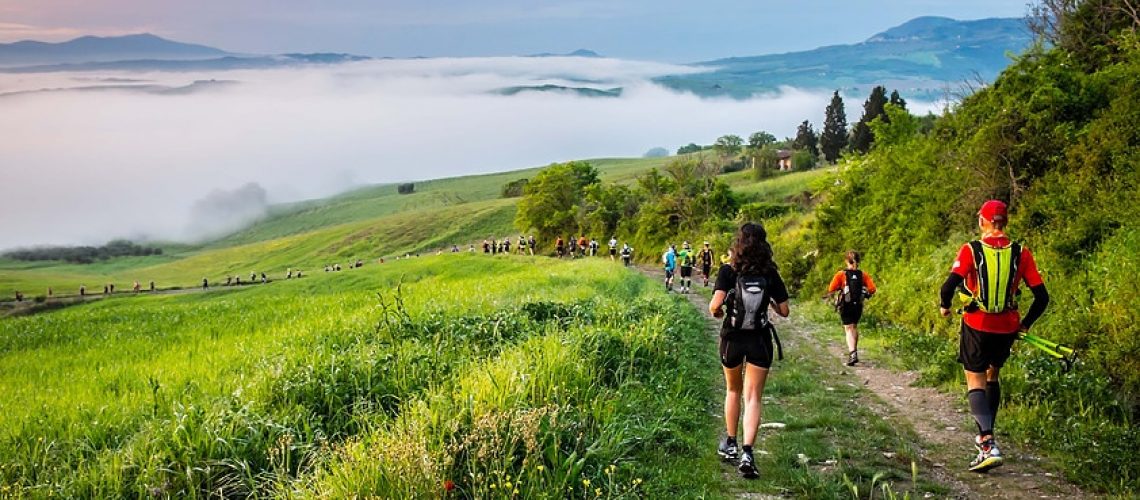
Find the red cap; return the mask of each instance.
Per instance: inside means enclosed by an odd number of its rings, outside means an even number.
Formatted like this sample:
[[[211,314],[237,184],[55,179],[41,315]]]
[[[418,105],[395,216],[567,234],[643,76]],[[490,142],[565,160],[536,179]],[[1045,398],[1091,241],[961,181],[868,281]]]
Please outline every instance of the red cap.
[[[993,222],[1007,222],[1007,204],[999,200],[989,200],[983,204],[978,213],[979,216],[988,221]]]

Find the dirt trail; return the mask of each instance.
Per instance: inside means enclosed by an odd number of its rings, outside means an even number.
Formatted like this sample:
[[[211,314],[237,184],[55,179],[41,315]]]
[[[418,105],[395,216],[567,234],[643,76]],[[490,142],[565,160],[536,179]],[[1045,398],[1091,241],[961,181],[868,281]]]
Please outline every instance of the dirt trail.
[[[1002,448],[1006,461],[1004,465],[985,474],[972,473],[964,469],[974,453],[969,443],[973,432],[973,422],[962,399],[932,388],[913,386],[919,375],[915,372],[891,370],[872,360],[863,360],[855,367],[845,367],[839,372],[844,379],[834,381],[862,385],[867,390],[859,392],[861,401],[882,418],[907,423],[920,436],[921,441],[914,444],[920,455],[922,472],[950,489],[954,498],[970,499],[983,498],[1024,499],[1053,498],[1097,498],[1045,469],[1046,461],[1020,446],[1005,444]],[[825,327],[793,313],[788,319],[772,316],[786,347],[794,349],[797,343],[810,343],[819,348],[802,350],[832,354],[832,358],[820,362],[840,364],[845,352],[840,329],[838,325],[825,334]],[[684,296],[707,318],[710,335],[718,335],[719,323],[707,313],[707,298],[695,292]],[[640,268],[641,272],[657,280],[663,280],[663,272],[657,269]],[[738,498],[780,498],[740,492]]]

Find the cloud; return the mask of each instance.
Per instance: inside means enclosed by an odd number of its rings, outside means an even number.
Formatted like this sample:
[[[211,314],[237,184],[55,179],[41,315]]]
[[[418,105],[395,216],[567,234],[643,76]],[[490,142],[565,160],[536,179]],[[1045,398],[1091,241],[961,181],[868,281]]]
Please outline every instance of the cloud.
[[[188,74],[180,73],[117,73],[0,75],[0,92],[92,85],[101,78],[146,80],[148,84],[183,86],[197,79],[237,80],[242,83],[190,93],[165,95],[123,91],[83,92],[37,92],[0,97],[4,112],[0,114],[0,195],[6,214],[0,218],[0,248],[32,244],[99,243],[115,237],[143,234],[160,238],[188,239],[205,231],[192,207],[215,190],[232,191],[255,181],[269,203],[330,195],[361,183],[397,182],[523,168],[573,159],[641,155],[651,147],[713,142],[719,135],[767,130],[779,137],[792,136],[798,123],[809,118],[819,130],[829,93],[790,89],[744,101],[701,98],[668,90],[649,81],[654,76],[692,69],[656,63],[584,58],[484,58],[466,59],[386,60],[316,68]],[[621,98],[587,98],[568,94],[532,92],[508,97],[494,94],[497,88],[548,83],[567,86],[624,87]],[[856,113],[861,100],[848,99],[849,113]]]

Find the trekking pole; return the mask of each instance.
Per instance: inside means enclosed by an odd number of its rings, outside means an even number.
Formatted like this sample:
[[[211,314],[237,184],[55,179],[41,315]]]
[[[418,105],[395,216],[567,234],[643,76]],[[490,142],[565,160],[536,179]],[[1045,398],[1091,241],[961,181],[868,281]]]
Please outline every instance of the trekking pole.
[[[1062,371],[1068,372],[1076,360],[1076,351],[1069,347],[1029,334],[1024,333],[1019,335],[1019,339],[1040,350],[1047,355],[1062,362],[1063,366]]]

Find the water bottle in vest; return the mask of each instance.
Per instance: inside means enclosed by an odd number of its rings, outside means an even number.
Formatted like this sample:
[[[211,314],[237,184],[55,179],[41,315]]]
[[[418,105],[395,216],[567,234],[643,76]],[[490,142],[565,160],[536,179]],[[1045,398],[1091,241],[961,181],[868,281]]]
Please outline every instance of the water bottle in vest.
[[[865,289],[862,270],[845,270],[845,279],[846,283],[843,290],[844,302],[851,305],[862,305],[865,293]]]

